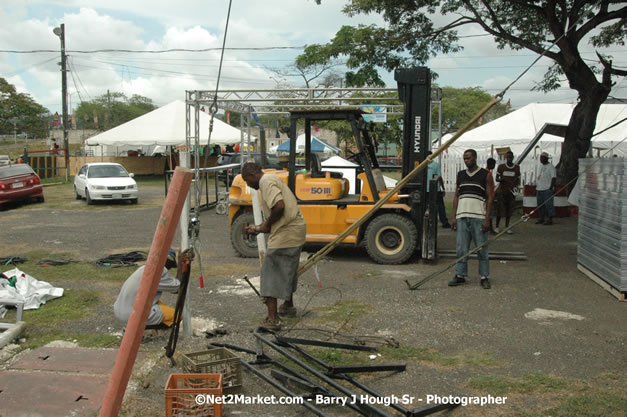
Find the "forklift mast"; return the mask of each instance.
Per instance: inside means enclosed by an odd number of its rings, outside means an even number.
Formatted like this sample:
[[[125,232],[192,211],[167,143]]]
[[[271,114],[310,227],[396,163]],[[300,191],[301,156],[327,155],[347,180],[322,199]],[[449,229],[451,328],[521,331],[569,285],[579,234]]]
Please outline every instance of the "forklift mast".
[[[404,177],[415,168],[418,164],[426,159],[429,150],[431,85],[430,70],[426,67],[417,67],[406,69],[399,69],[395,71],[395,78],[397,82],[399,99],[405,104],[403,123],[402,159],[402,177]],[[421,225],[423,216],[426,209],[426,170],[424,170],[409,181],[400,193],[410,195],[410,203],[412,215],[416,224],[419,228],[419,236],[422,235]]]

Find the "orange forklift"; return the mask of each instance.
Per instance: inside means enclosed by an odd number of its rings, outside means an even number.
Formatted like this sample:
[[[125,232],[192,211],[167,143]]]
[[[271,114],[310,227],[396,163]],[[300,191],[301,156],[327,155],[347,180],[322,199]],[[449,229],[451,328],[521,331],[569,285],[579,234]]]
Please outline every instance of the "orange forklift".
[[[276,175],[286,182],[297,198],[307,225],[307,243],[327,243],[332,241],[365,213],[381,198],[388,193],[376,156],[376,145],[371,133],[370,125],[364,122],[360,110],[311,110],[291,112],[289,165],[287,170],[265,169],[264,174]],[[415,177],[397,194],[393,196],[371,218],[343,240],[343,244],[364,246],[372,260],[381,264],[399,264],[405,262],[418,252],[424,259],[435,259],[437,238],[436,199],[427,200],[426,185],[426,169]],[[425,159],[429,150],[430,108],[431,93],[429,69],[424,66],[410,69],[396,70],[395,75],[400,100],[405,104],[401,170],[403,177]],[[358,152],[350,156],[358,165],[356,175],[356,194],[349,194],[349,181],[339,172],[322,171],[318,155],[311,151],[311,125],[320,121],[345,121],[350,124]],[[256,238],[245,234],[245,224],[253,224],[252,201],[250,190],[240,175],[234,179],[229,194],[229,219],[231,227],[231,242],[238,254],[244,257],[258,257]],[[299,120],[305,120],[305,167],[296,167],[296,130]]]

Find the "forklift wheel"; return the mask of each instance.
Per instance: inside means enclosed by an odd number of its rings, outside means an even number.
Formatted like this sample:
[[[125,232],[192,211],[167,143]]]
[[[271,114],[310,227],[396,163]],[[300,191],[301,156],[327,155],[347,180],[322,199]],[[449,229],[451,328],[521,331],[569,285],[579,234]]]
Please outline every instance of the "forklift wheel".
[[[253,258],[258,257],[257,237],[253,235],[245,235],[245,226],[248,224],[254,224],[254,217],[252,211],[248,211],[236,217],[231,226],[231,242],[234,249],[241,257],[248,258]]]
[[[368,226],[365,233],[366,246],[369,256],[376,262],[382,264],[399,264],[404,262],[410,258],[416,248],[417,238],[418,233],[416,227],[412,221],[408,218],[397,214],[388,213],[375,217]]]

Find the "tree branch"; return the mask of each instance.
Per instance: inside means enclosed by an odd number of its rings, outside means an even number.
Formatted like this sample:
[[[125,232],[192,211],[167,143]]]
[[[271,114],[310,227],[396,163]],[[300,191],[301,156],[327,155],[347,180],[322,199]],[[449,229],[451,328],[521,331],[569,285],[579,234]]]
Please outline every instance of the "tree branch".
[[[487,24],[480,15],[470,0],[461,0],[469,11],[470,10],[475,17],[474,21],[478,24],[488,33],[498,38],[500,38],[521,46],[539,54],[543,54],[557,62],[561,62],[561,58],[560,54],[546,50],[540,46],[536,45],[521,38],[512,35],[505,31],[496,31],[489,26]]]
[[[557,19],[557,9],[556,11],[557,1],[555,0],[549,0],[545,9],[544,7],[544,15],[546,16],[549,27],[556,40],[560,38],[564,35],[563,24],[565,24]]]
[[[603,83],[609,85],[610,85],[611,80],[609,75],[627,76],[627,70],[620,70],[612,67],[612,60],[607,60],[600,54],[597,51],[596,54],[602,64],[604,68],[603,75]]]
[[[622,8],[614,11],[609,12],[605,12],[601,11],[591,19],[585,23],[576,31],[576,35],[573,40],[577,43],[589,32],[593,29],[597,27],[601,24],[611,20],[623,18],[627,18],[627,6]]]

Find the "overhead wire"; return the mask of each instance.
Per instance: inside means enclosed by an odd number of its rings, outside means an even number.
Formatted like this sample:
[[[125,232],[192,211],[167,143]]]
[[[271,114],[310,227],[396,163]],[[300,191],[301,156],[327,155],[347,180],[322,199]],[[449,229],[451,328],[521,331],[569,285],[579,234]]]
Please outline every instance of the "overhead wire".
[[[79,74],[74,65],[73,58],[74,57],[71,57],[72,65],[72,69],[76,72],[76,76],[79,82],[85,93],[90,100],[92,100],[92,98],[88,92],[81,79]]]
[[[69,70],[74,86],[79,97],[80,102],[82,103],[83,101],[77,84],[74,75],[73,66],[71,65],[70,60],[67,60],[68,66],[70,70]]]

